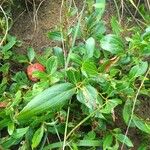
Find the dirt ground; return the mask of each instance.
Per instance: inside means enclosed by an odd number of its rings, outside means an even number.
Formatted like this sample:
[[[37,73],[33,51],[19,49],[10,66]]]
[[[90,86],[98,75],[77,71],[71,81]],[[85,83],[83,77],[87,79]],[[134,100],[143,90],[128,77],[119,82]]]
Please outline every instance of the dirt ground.
[[[37,14],[38,19],[35,23],[34,19],[35,13],[32,13],[34,12],[30,10],[33,8],[30,8],[32,6],[28,6],[29,8],[29,11],[27,11],[27,7],[24,6],[24,9],[19,9],[15,12],[13,12],[13,13],[14,22],[10,32],[23,42],[23,44],[20,50],[23,52],[25,52],[27,48],[27,47],[31,46],[36,49],[35,50],[39,51],[51,46],[54,46],[54,42],[53,44],[47,37],[47,32],[53,29],[57,25],[59,24],[60,20],[60,14],[61,0],[45,0],[40,7]],[[82,3],[80,0],[76,0],[76,2],[77,6],[82,7]],[[35,29],[35,25],[37,22],[37,26]]]
[[[21,52],[25,52],[27,48],[27,47],[32,46],[38,51],[53,45],[54,47],[54,43],[51,42],[47,37],[47,32],[53,29],[57,25],[59,24],[60,20],[60,14],[61,0],[45,0],[42,4],[38,11],[37,15],[38,17],[37,27],[35,31],[35,24],[33,11],[31,11],[27,11],[25,6],[18,10],[14,9],[15,11],[13,14],[14,21],[13,25],[10,32],[23,42],[23,44],[20,50]],[[109,26],[108,19],[109,21],[115,9],[114,6],[113,8],[110,2],[108,5],[109,10],[108,8],[104,16],[104,20],[107,22],[107,26]],[[76,4],[79,9],[82,8],[82,1],[78,0],[76,0]],[[31,10],[32,8],[31,9],[29,5],[29,9]]]
[[[54,28],[55,26],[59,24],[60,14],[61,0],[45,0],[42,4],[37,14],[38,18],[37,27],[35,31],[35,23],[33,20],[33,11],[30,10],[33,9],[29,7],[30,11],[27,11],[26,7],[23,7],[14,12],[13,13],[13,18],[14,22],[11,29],[11,34],[15,36],[24,43],[21,48],[20,46],[19,51],[22,53],[26,53],[26,49],[30,46],[32,46],[36,51],[40,51],[43,50],[48,47],[54,46],[58,43],[52,43],[47,37],[47,32]],[[109,24],[110,19],[114,13],[116,8],[112,7],[112,2],[110,1],[107,6],[104,16],[103,20],[106,22],[106,27],[109,29],[106,31],[110,31],[109,27],[110,23]],[[137,147],[135,147],[131,150],[137,150],[138,145],[140,144],[142,140],[140,136],[136,129],[133,130],[131,129],[129,134],[134,143]],[[142,112],[146,117],[150,116],[150,110],[148,106],[150,103],[142,100]],[[82,1],[78,0],[76,0],[76,3],[79,8],[83,7],[82,6]],[[124,127],[120,127],[124,130],[126,127],[122,126]]]

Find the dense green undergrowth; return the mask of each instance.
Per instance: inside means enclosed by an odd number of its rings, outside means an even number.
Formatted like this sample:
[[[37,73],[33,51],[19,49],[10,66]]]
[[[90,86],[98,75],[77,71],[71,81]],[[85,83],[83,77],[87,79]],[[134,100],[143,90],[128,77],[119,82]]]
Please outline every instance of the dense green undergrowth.
[[[111,33],[107,34],[107,29],[102,18],[105,8],[105,0],[99,0],[95,3],[91,0],[84,3],[82,10],[78,12],[77,8],[66,5],[66,14],[67,20],[77,15],[78,17],[76,23],[72,25],[60,26],[47,34],[48,38],[55,41],[59,46],[62,42],[62,47],[57,46],[48,48],[43,51],[42,55],[37,52],[31,47],[27,49],[27,55],[15,54],[15,49],[21,46],[21,42],[13,36],[8,34],[0,47],[0,116],[0,149],[14,149],[25,150],[36,149],[40,150],[55,149],[69,149],[78,150],[103,148],[105,150],[116,150],[125,148],[129,149],[136,146],[133,139],[128,136],[129,128],[135,128],[142,136],[141,143],[138,147],[138,150],[148,150],[150,147],[148,140],[150,137],[150,121],[140,117],[139,113],[135,113],[136,105],[141,105],[139,95],[148,97],[150,92],[149,71],[150,41],[150,26],[144,26],[145,30],[140,29],[137,25],[125,31],[114,16],[111,20]],[[39,62],[46,68],[46,72],[34,72],[34,76],[38,78],[38,82],[33,82],[29,80],[26,74],[26,68],[30,63]],[[3,29],[6,29],[4,24]],[[0,38],[3,39],[3,35]]]

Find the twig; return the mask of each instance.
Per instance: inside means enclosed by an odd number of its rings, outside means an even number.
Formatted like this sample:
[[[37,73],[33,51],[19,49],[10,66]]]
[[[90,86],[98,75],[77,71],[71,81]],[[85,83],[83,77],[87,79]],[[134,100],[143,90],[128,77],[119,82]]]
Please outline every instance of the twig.
[[[147,5],[149,12],[150,10],[150,1],[148,0],[146,0]]]
[[[30,14],[29,7],[28,8],[27,0],[25,0],[25,3],[27,11],[32,22],[32,18]]]
[[[136,18],[135,17],[127,6],[125,3],[125,6],[127,10],[135,21],[143,31],[143,27],[139,24],[139,22],[143,24],[143,25],[147,25],[145,23],[141,21]]]
[[[138,0],[137,7],[138,8],[140,4],[141,0]],[[134,14],[134,16],[136,16],[137,12],[137,8]]]
[[[129,0],[129,1],[134,7],[140,15],[145,22],[147,20],[145,18],[136,5],[133,0]]]
[[[123,18],[124,14],[124,0],[121,0],[121,13],[120,22]]]
[[[4,10],[0,4],[0,10],[1,8],[2,12],[4,15],[6,22],[6,30],[4,36],[1,41],[0,44],[1,47],[2,45],[5,40],[8,33],[9,28],[8,19],[8,18]]]
[[[41,6],[45,0],[42,0],[35,11],[35,13],[37,25],[38,27],[38,12]]]
[[[26,9],[23,11],[14,19],[13,24],[26,12]]]

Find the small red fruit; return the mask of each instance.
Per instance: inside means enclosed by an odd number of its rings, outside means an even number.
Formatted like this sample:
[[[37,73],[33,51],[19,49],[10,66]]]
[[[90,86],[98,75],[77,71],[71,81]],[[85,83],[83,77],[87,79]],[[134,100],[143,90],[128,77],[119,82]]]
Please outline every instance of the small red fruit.
[[[32,64],[27,67],[27,74],[29,79],[34,82],[38,81],[38,78],[34,77],[33,76],[33,72],[37,71],[44,72],[45,70],[45,68],[42,64],[38,63],[34,63],[36,64]]]

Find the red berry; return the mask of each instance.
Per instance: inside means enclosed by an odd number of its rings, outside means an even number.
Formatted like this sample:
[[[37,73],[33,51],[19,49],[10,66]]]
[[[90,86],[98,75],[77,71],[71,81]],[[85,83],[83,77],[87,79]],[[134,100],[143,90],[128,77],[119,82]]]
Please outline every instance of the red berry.
[[[36,64],[32,64],[27,67],[27,73],[28,77],[30,80],[35,82],[39,80],[37,79],[39,78],[33,77],[33,72],[37,71],[44,72],[45,71],[45,67],[39,63],[34,63]]]

